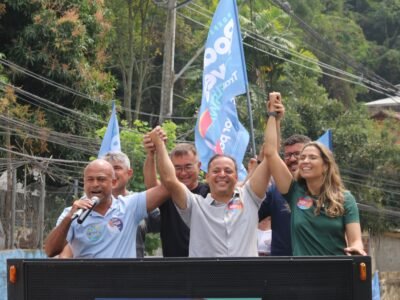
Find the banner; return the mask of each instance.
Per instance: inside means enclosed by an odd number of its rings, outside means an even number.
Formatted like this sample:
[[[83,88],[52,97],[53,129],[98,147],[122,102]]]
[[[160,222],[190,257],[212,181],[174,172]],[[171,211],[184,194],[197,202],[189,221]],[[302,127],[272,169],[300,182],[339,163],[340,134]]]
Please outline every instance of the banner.
[[[119,132],[118,120],[117,119],[115,105],[114,100],[112,103],[112,113],[104,136],[103,139],[100,150],[98,154],[98,158],[101,158],[110,151],[121,151],[120,137]]]
[[[239,179],[243,180],[246,175],[246,171],[242,164],[249,140],[249,134],[239,121],[234,97],[241,94],[246,93],[248,83],[241,36],[236,4],[235,0],[221,0],[219,3],[210,26],[205,48],[203,77],[202,100],[195,130],[195,142],[203,170],[207,171],[208,163],[213,154],[224,154],[232,156],[236,160],[239,170]]]

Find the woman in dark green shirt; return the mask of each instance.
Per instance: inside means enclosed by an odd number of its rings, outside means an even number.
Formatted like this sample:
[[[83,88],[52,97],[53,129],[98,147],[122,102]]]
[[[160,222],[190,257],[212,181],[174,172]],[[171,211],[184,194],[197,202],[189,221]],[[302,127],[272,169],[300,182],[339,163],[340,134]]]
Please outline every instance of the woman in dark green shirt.
[[[279,93],[271,93],[269,101],[269,116],[265,140],[265,156],[279,192],[286,198],[291,209],[291,224],[293,255],[297,256],[320,255],[349,255],[353,254],[366,255],[363,248],[358,210],[355,199],[350,192],[345,191],[337,165],[331,152],[319,142],[313,142],[306,144],[299,155],[299,169],[297,174],[294,178],[277,151],[276,117],[284,110]]]

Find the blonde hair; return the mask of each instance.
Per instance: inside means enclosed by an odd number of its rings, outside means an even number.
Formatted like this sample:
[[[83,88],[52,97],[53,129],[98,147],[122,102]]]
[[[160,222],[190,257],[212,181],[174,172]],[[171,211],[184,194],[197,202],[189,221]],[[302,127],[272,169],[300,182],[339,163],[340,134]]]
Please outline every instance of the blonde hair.
[[[319,150],[322,159],[326,167],[326,171],[322,174],[324,176],[322,185],[320,189],[320,194],[318,197],[316,205],[317,206],[314,212],[317,215],[319,215],[322,207],[325,207],[326,214],[330,217],[336,217],[344,215],[345,211],[344,206],[344,193],[345,189],[340,175],[339,169],[337,165],[333,156],[332,152],[322,144],[318,142],[310,142],[305,144],[302,150],[302,153],[306,147],[314,147]],[[300,183],[304,183],[306,186],[306,180],[300,176],[299,171],[296,178]]]

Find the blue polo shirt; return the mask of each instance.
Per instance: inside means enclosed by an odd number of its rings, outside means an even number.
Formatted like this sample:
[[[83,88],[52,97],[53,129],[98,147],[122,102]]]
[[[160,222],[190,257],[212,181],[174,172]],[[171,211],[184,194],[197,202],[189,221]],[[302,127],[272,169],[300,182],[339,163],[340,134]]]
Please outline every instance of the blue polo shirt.
[[[271,256],[292,256],[291,237],[290,225],[291,223],[291,216],[289,207],[287,202],[279,192],[277,189],[275,184],[272,184],[267,191],[266,198],[261,205],[259,212],[259,221],[271,215],[272,242],[271,243]]]
[[[125,197],[119,196],[118,199],[113,198],[112,204],[104,216],[94,211],[93,210],[82,224],[78,224],[76,220],[72,222],[67,236],[67,240],[71,247],[75,258],[136,258],[136,234],[138,225],[142,219],[147,216],[146,199],[146,192],[132,194]],[[69,208],[66,208],[57,223],[61,220]]]

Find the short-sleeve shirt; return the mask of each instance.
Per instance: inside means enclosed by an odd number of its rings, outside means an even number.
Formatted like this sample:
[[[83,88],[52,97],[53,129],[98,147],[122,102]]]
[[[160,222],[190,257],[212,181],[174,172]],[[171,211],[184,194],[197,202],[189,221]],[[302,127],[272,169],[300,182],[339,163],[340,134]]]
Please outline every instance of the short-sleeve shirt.
[[[146,192],[132,194],[125,197],[119,195],[118,199],[112,198],[112,204],[104,216],[94,211],[91,212],[83,223],[79,224],[75,221],[72,222],[67,235],[67,240],[71,247],[73,252],[74,258],[136,258],[136,234],[138,225],[142,219],[147,216],[146,199]],[[59,224],[70,208],[66,208],[59,218],[57,224]]]
[[[163,257],[188,257],[189,253],[189,247],[190,229],[183,221],[178,212],[171,198],[169,199],[159,207],[161,216],[161,223],[160,234],[162,245]],[[190,192],[201,195],[205,198],[209,192],[209,185],[200,182],[197,187]]]
[[[352,223],[359,223],[359,214],[356,202],[351,193],[347,191],[344,194],[344,207],[345,211],[343,216],[333,217],[327,216],[323,207],[322,207],[319,215],[315,215],[314,211],[316,207],[316,199],[307,195],[305,186],[295,181],[294,180],[287,194],[283,195],[290,205],[292,217],[291,220],[291,225],[293,256],[302,256],[345,255],[344,250],[346,246],[345,235],[345,225]]]
[[[233,197],[228,203],[219,203],[208,194],[206,198],[199,195],[194,194],[187,190],[187,208],[183,210],[177,209],[186,224],[191,229],[189,248],[189,257],[241,257],[258,256],[257,243],[258,210],[263,198],[257,197],[251,189],[249,182],[243,187],[237,188]]]

